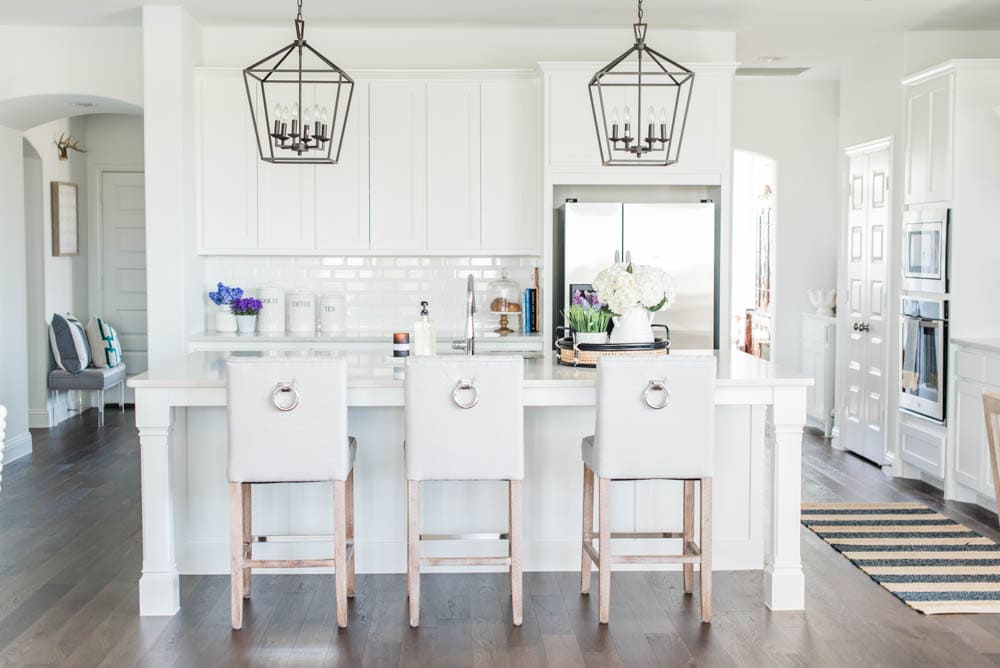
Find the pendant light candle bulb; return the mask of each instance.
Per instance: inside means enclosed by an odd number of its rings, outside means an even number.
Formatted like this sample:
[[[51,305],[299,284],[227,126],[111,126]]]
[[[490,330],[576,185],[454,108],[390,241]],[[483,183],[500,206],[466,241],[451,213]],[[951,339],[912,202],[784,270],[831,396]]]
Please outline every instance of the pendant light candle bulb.
[[[624,138],[630,138],[631,118],[630,108],[626,105],[623,112],[624,132]]]
[[[653,106],[649,106],[647,114],[647,141],[651,144],[655,138],[654,128],[655,124],[655,110]]]

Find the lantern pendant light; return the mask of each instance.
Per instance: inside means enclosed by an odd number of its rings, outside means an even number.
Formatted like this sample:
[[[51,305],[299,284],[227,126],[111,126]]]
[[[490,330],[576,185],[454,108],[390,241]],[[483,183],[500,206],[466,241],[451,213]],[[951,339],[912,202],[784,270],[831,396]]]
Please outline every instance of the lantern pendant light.
[[[645,43],[647,25],[643,21],[642,0],[638,0],[638,22],[633,24],[635,41],[632,47],[595,73],[588,85],[596,132],[603,166],[668,166],[678,162],[695,73],[658,52]]]
[[[273,163],[302,164],[336,164],[339,160],[347,118],[353,96],[354,82],[344,71],[309,45],[304,38],[304,22],[302,14],[302,0],[297,0],[298,12],[294,22],[297,37],[292,43],[244,69],[244,78],[251,117],[261,160]]]

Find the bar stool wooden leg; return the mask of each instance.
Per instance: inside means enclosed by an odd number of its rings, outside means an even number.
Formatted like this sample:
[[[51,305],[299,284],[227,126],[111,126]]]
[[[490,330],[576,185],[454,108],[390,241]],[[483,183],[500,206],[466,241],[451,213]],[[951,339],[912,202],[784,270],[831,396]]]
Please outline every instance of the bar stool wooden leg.
[[[512,602],[513,622],[514,626],[521,626],[523,617],[523,590],[522,567],[522,480],[510,480],[509,485],[509,533],[510,579]]]
[[[248,483],[242,483],[242,555],[245,560],[250,559],[252,554],[252,485]],[[247,599],[251,597],[252,575],[252,568],[245,567],[242,569],[243,579],[243,598]]]
[[[694,541],[694,516],[695,494],[695,480],[683,480],[683,555],[689,555],[689,544]],[[683,566],[683,589],[686,594],[693,593],[694,565],[686,562]]]
[[[230,483],[230,523],[231,535],[230,540],[231,582],[231,615],[232,629],[237,630],[241,629],[243,621],[243,545],[244,541],[243,530],[243,488],[241,483]]]
[[[411,628],[419,626],[420,608],[420,563],[419,540],[419,481],[407,480],[407,577],[409,601],[410,623]]]
[[[347,625],[347,579],[348,567],[346,555],[347,547],[346,536],[347,532],[346,483],[342,481],[334,481],[334,553],[336,612],[338,626],[344,629]]]
[[[599,550],[598,554],[599,582],[599,622],[606,625],[609,620],[612,554],[610,541],[611,537],[610,504],[610,478],[599,478],[598,500],[599,506]]]
[[[582,541],[584,545],[592,544],[593,540],[594,498],[594,474],[585,463],[583,469],[583,480]],[[592,575],[591,562],[590,556],[585,547],[581,549],[581,594],[589,594]]]
[[[700,567],[700,591],[702,620],[705,624],[711,621],[712,611],[712,571],[711,561],[712,547],[712,478],[701,478],[701,507],[700,548],[701,554]]]
[[[353,598],[355,594],[355,577],[356,555],[354,516],[354,474],[352,469],[346,481],[346,537],[351,549],[350,557],[347,564],[347,596]]]

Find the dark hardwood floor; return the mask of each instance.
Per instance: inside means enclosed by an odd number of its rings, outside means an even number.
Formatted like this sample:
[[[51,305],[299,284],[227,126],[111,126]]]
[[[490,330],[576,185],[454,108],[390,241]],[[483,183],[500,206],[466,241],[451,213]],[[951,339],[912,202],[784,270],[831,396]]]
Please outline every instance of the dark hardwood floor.
[[[970,615],[927,617],[910,610],[804,528],[802,545],[807,581],[807,610],[803,613],[771,613],[763,609],[760,572],[717,572],[715,580],[713,625],[701,626],[696,599],[682,595],[680,574],[615,573],[611,625],[597,624],[597,598],[579,596],[576,573],[526,573],[524,627],[512,628],[505,579],[501,574],[423,576],[421,628],[412,631],[408,625],[403,575],[359,576],[347,631],[336,629],[332,578],[318,575],[256,576],[243,631],[234,633],[230,629],[227,576],[183,576],[183,610],[173,618],[139,618],[136,604],[140,563],[138,447],[131,414],[108,409],[106,428],[97,430],[94,410],[50,430],[36,430],[34,455],[5,467],[0,498],[0,666],[426,665],[913,666],[986,666],[1000,664],[1000,616]],[[824,441],[808,435],[804,442],[803,490],[806,501],[919,500],[997,540],[996,516],[967,504],[943,503],[939,493],[924,484],[889,479],[875,467],[851,455],[832,451]]]

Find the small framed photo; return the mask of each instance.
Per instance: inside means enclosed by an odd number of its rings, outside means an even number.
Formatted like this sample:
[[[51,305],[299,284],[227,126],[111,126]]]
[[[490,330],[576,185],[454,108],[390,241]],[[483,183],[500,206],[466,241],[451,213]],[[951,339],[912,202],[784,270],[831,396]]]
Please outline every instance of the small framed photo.
[[[78,231],[78,201],[77,184],[52,181],[51,186],[52,244],[52,256],[74,256],[79,254]]]

